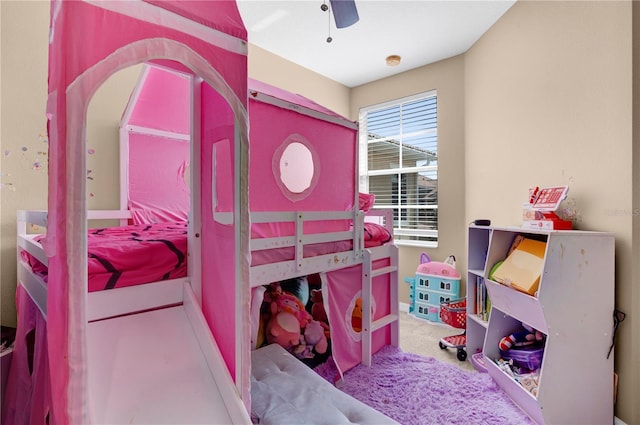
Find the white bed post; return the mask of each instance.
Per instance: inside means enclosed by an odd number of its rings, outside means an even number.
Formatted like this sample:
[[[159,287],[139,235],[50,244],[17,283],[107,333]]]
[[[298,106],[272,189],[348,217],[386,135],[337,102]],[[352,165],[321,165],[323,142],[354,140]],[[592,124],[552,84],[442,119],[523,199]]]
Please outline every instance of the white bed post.
[[[120,121],[119,138],[120,170],[120,211],[128,210],[129,184],[129,172],[128,168],[129,160],[129,141],[130,130],[128,123],[130,122],[134,107],[137,103],[142,88],[149,72],[149,66],[144,64],[136,85],[129,101]],[[126,225],[128,220],[120,219],[120,225]]]
[[[372,348],[371,341],[372,343],[372,302],[371,302],[373,294],[372,287],[372,262],[370,252],[371,251],[365,248],[364,252],[362,270],[362,290],[361,294],[362,300],[362,329],[361,333],[362,349],[362,363],[367,366],[371,366]]]
[[[191,96],[190,161],[190,207],[188,233],[188,269],[191,286],[199,305],[202,306],[201,263],[201,234],[202,230],[201,219],[201,128],[201,93],[203,80],[199,77],[193,77],[191,80]]]

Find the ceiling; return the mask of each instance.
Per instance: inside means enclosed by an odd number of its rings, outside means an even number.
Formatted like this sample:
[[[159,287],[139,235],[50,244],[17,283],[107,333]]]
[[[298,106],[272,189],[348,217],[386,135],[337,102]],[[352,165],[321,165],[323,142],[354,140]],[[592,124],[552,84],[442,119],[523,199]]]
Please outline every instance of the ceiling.
[[[332,15],[321,10],[322,0],[236,0],[248,34],[248,39],[250,43],[349,87],[354,87],[373,81],[461,54],[470,48],[515,2],[511,0],[355,0],[360,20],[349,28],[337,29]],[[389,55],[400,55],[402,59],[400,65],[393,67],[386,65],[385,58]],[[326,41],[329,35],[333,38],[331,44]]]

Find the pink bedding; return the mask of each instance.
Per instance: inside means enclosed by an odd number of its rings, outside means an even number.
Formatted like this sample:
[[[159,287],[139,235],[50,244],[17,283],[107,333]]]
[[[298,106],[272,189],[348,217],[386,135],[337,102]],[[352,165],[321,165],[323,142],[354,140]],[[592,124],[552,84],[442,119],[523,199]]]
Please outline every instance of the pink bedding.
[[[143,224],[114,227],[90,229],[88,235],[88,282],[89,292],[103,290],[183,277],[187,276],[187,222],[172,222],[170,223]],[[40,275],[46,280],[46,267],[25,251],[21,251],[21,258],[30,265],[35,273]]]
[[[90,229],[88,236],[88,282],[89,292],[97,291],[183,277],[187,276],[187,222],[172,222],[170,223],[143,224],[114,227]],[[295,254],[295,247],[288,247],[253,252],[252,257],[252,266],[292,260]],[[365,248],[379,246],[391,241],[392,237],[385,227],[375,223],[365,222],[364,235]],[[305,245],[304,258],[345,251],[352,249],[352,242],[347,240],[329,243]],[[47,280],[47,267],[25,251],[21,251],[21,258],[32,268],[33,272]]]

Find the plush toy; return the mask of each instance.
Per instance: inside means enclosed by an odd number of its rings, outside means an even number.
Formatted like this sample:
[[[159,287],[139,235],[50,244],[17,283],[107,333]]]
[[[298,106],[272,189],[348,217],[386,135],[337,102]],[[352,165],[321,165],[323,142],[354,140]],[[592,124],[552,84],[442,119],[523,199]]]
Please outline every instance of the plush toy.
[[[296,346],[300,345],[301,339],[301,331],[298,319],[295,315],[287,312],[279,312],[271,317],[266,326],[265,332],[267,341],[269,344],[276,343],[291,352]]]
[[[328,319],[327,314],[324,307],[323,300],[323,295],[321,290],[317,289],[311,290],[310,298],[312,302],[311,310],[311,314],[314,320],[322,322],[328,323]]]
[[[524,329],[501,339],[499,343],[499,348],[504,351],[508,350],[513,347],[517,347],[531,345],[540,342],[544,339],[544,334],[530,326],[522,323]]]
[[[306,327],[303,335],[298,346],[294,347],[292,351],[295,356],[301,359],[307,359],[315,357],[315,353],[322,354],[326,353],[328,348],[328,341],[325,334],[325,329],[322,323],[317,321],[312,320]]]
[[[318,354],[323,354],[327,351],[328,347],[328,342],[325,333],[325,328],[322,323],[317,321],[313,320],[305,327],[304,332],[304,337],[306,344],[312,346]]]
[[[273,316],[281,312],[286,312],[295,316],[298,320],[299,324],[299,328],[304,328],[312,319],[311,314],[308,313],[300,300],[295,296],[285,292],[276,295],[271,303],[270,309]]]

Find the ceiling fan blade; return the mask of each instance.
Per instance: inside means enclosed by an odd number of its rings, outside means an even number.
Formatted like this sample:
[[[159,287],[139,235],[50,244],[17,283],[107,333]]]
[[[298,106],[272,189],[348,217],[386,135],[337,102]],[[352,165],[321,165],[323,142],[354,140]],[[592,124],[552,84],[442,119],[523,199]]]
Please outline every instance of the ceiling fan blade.
[[[358,22],[359,18],[357,10],[355,3],[355,0],[330,0],[330,2],[334,17],[337,28],[345,28],[350,26]]]

